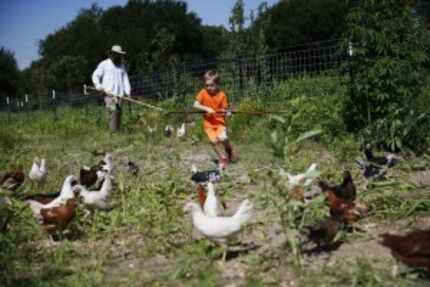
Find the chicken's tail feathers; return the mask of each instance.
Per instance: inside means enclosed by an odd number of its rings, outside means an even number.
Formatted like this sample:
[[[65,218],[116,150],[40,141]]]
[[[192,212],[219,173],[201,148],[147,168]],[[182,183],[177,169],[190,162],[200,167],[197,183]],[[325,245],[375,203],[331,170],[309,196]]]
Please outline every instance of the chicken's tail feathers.
[[[247,199],[242,202],[233,217],[237,219],[241,222],[241,224],[245,223],[250,220],[253,214],[253,205],[251,201]]]

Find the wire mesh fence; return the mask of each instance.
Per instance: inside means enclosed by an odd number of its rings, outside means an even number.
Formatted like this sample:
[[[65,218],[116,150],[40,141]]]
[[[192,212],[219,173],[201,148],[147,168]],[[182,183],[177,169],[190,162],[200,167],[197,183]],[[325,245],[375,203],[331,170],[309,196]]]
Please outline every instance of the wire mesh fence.
[[[342,72],[339,68],[347,59],[347,53],[341,47],[339,39],[330,41],[316,42],[290,47],[281,52],[258,55],[240,55],[233,57],[228,57],[205,63],[184,63],[167,65],[155,71],[130,76],[133,97],[137,98],[141,97],[150,99],[163,100],[173,97],[184,96],[188,94],[196,94],[202,86],[201,77],[208,70],[217,70],[221,76],[223,88],[236,97],[242,96],[250,86],[267,87],[275,81],[282,81],[290,78],[303,76],[312,77],[327,74],[337,75]],[[99,105],[103,103],[103,98],[93,93],[85,94],[82,86],[66,92],[53,90],[47,95],[40,95],[8,96],[0,102],[0,111],[19,112],[54,109],[63,106],[80,106],[88,104],[95,104]]]

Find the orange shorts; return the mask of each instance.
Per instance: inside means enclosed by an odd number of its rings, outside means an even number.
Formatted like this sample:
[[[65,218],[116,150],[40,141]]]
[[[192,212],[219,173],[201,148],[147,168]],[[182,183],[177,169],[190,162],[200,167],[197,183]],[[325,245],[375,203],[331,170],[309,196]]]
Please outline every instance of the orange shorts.
[[[204,130],[208,137],[211,142],[214,143],[221,141],[225,141],[227,139],[227,135],[226,128],[224,125],[217,125],[219,126],[205,127]]]

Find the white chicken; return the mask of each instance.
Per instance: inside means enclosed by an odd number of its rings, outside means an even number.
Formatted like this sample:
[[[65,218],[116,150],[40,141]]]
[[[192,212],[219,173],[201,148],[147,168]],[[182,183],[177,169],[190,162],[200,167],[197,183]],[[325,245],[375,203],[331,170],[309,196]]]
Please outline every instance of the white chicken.
[[[33,161],[33,163],[31,169],[29,173],[29,178],[32,180],[39,182],[44,182],[46,178],[47,174],[46,161],[43,157],[40,161],[38,157],[36,157]]]
[[[212,217],[205,215],[201,208],[197,203],[189,202],[184,206],[184,211],[191,213],[193,226],[206,237],[210,240],[221,245],[224,249],[222,259],[224,262],[227,254],[228,243],[228,239],[240,232],[244,225],[252,218],[253,210],[253,204],[248,200],[244,200],[240,205],[238,209],[234,215],[230,217]]]
[[[284,171],[282,168],[278,174],[282,177],[287,177],[288,181],[287,186],[291,188],[300,185],[307,186],[311,184],[313,180],[314,180],[318,177],[320,173],[317,169],[317,165],[316,163],[312,163],[305,173],[294,175]]]
[[[180,138],[184,136],[186,132],[185,123],[181,123],[183,124],[180,126],[181,127],[177,129],[177,133],[176,134],[178,138]]]
[[[223,215],[223,208],[216,195],[215,190],[215,186],[212,182],[208,182],[207,185],[207,195],[203,208],[204,214],[210,217],[214,217]]]
[[[77,181],[75,176],[74,175],[71,175],[67,176],[63,183],[63,185],[59,196],[50,202],[46,204],[43,204],[37,201],[33,200],[28,200],[26,201],[30,206],[33,212],[34,216],[40,219],[40,210],[42,209],[46,209],[50,208],[57,207],[66,203],[68,199],[71,199],[75,197],[76,188],[75,187],[74,183],[78,182]]]
[[[111,154],[109,153],[107,153],[104,157],[103,161],[102,162],[102,170],[108,172],[106,173],[111,174],[114,168],[113,163],[113,159]],[[98,176],[100,176],[99,174],[98,172]]]
[[[84,186],[78,185],[78,189],[80,190],[80,193],[79,193],[83,200],[83,203],[91,207],[93,207],[101,209],[107,209],[108,207],[108,201],[112,188],[111,176],[110,175],[106,173],[104,176],[102,185],[100,190],[98,191],[91,191],[87,190]]]

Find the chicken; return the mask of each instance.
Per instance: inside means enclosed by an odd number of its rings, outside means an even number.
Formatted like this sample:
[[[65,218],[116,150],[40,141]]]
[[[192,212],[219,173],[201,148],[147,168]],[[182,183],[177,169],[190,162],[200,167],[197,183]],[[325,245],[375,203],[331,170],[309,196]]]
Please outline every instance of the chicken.
[[[52,233],[59,229],[63,229],[74,217],[76,213],[76,209],[78,205],[76,198],[71,198],[66,201],[66,203],[56,207],[48,208],[42,208],[40,211],[41,220],[43,225],[45,229],[48,233]]]
[[[302,186],[306,186],[310,185],[315,178],[319,175],[319,171],[317,169],[317,165],[316,163],[312,163],[305,173],[294,175],[284,171],[285,170],[281,169],[279,175],[283,178],[287,177],[288,181],[287,186],[290,188],[294,188],[292,187],[300,185]]]
[[[174,131],[174,129],[171,125],[167,125],[164,130],[164,134],[166,137],[170,137]]]
[[[361,170],[363,171],[363,175],[366,179],[371,180],[383,180],[387,172],[387,167],[377,165],[366,161],[360,158],[356,158],[356,162]]]
[[[139,172],[139,168],[135,163],[131,161],[127,158],[127,159],[124,165],[126,171],[132,175],[136,177]]]
[[[100,177],[103,175],[99,172],[102,170],[102,165],[96,165],[90,168],[84,166],[84,167],[80,169],[79,176],[79,180],[80,184],[89,188],[95,184],[100,181]]]
[[[221,177],[222,169],[219,168],[211,170],[203,171],[198,171],[196,167],[193,164],[192,169],[192,173],[191,180],[195,182],[196,183],[204,183],[211,182],[215,183],[220,181]]]
[[[46,197],[42,197],[39,195],[34,196],[30,195],[25,198],[27,202],[32,210],[34,215],[39,218],[40,216],[40,210],[43,208],[48,209],[46,208],[51,208],[60,206],[65,204],[68,199],[75,198],[76,189],[75,188],[77,182],[75,176],[70,175],[65,178],[60,194],[57,197],[50,200]]]
[[[390,234],[381,234],[382,241],[379,243],[390,249],[393,256],[405,264],[411,267],[418,268],[424,268],[430,271],[430,230],[418,230],[409,233],[403,236]]]
[[[229,217],[212,217],[205,215],[203,211],[199,205],[193,202],[189,202],[185,205],[184,210],[186,212],[191,213],[193,226],[210,240],[221,245],[224,249],[222,259],[224,262],[227,254],[228,240],[233,236],[240,232],[244,225],[250,221],[253,211],[253,204],[248,200],[244,200],[239,207],[233,216]]]
[[[204,204],[206,200],[206,193],[204,187],[200,184],[198,184],[197,187],[198,199],[200,206],[202,209],[204,208]]]
[[[208,186],[207,196],[203,206],[203,210],[205,214],[206,215],[212,217],[221,216],[223,213],[223,207],[219,200],[218,199],[215,192],[215,187],[213,183],[209,182],[207,186]]]
[[[322,244],[327,245],[331,244],[342,227],[342,222],[335,218],[330,217],[321,221],[309,229],[308,240],[314,242],[317,246],[317,248],[320,248]]]
[[[186,132],[185,123],[181,123],[183,124],[180,126],[181,127],[177,129],[176,135],[179,139],[180,138],[184,136]]]
[[[91,207],[102,209],[108,209],[108,201],[112,188],[111,176],[109,174],[105,174],[102,185],[100,190],[96,191],[91,191],[87,190],[84,186],[77,186],[80,192],[80,197],[82,197],[83,201],[84,204]]]
[[[21,186],[25,179],[25,173],[24,175],[22,166],[19,166],[18,168],[12,171],[8,172],[7,172],[0,177],[0,184],[2,188],[9,190],[14,191],[20,186]]]
[[[99,165],[101,165],[103,171],[107,172],[108,174],[112,174],[114,167],[113,162],[113,158],[111,154],[109,153],[107,153],[102,161],[100,161]]]
[[[348,224],[352,223],[358,220],[361,215],[360,210],[356,206],[355,202],[350,202],[336,196],[333,191],[329,190],[330,191],[323,191],[329,204],[330,209],[330,213],[332,217],[341,220],[343,223]]]
[[[369,162],[374,163],[380,166],[384,166],[391,167],[395,165],[400,159],[400,157],[396,155],[391,153],[387,153],[383,156],[375,156],[373,153],[372,148],[370,144],[366,144],[364,149],[364,153],[366,157],[366,158]]]
[[[29,173],[29,178],[37,182],[44,182],[46,179],[47,173],[46,162],[46,161],[43,157],[40,161],[38,157],[36,157],[33,161],[33,163],[31,169]]]
[[[337,185],[330,185],[324,181],[320,180],[318,183],[319,187],[321,188],[323,192],[327,191],[331,191],[339,198],[345,200],[349,202],[353,202],[356,198],[356,188],[352,178],[351,173],[347,170],[345,170],[343,176],[343,180],[341,184]]]

